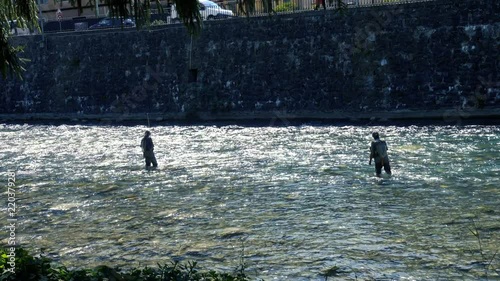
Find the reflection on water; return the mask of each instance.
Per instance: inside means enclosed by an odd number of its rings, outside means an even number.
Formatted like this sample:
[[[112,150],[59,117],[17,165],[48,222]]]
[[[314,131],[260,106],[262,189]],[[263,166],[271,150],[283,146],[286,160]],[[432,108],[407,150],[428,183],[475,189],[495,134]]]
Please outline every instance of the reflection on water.
[[[371,127],[297,126],[293,127],[173,126],[151,128],[160,170],[144,171],[139,144],[145,127],[0,125],[1,171],[16,170],[18,190],[18,242],[35,252],[42,248],[67,266],[81,266],[103,264],[126,266],[154,265],[158,262],[167,262],[169,258],[199,260],[202,266],[227,270],[235,269],[242,254],[249,270],[268,280],[322,280],[320,271],[335,265],[341,268],[340,280],[373,279],[382,280],[432,280],[456,278],[479,279],[494,275],[493,270],[485,270],[485,257],[493,258],[492,264],[500,268],[498,257],[492,256],[499,247],[500,211],[500,128],[479,126],[457,127]],[[379,130],[388,143],[394,177],[379,179],[374,177],[374,166],[368,166],[368,151],[372,130]],[[470,230],[479,230],[482,241],[482,257],[477,240]],[[0,217],[6,222],[6,202]]]

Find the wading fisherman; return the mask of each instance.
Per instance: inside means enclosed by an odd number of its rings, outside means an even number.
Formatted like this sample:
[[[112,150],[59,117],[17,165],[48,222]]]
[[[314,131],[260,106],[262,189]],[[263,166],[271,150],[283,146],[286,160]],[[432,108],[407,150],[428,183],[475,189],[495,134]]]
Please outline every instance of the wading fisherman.
[[[387,153],[388,148],[386,142],[381,140],[380,139],[378,132],[375,132],[371,135],[374,139],[371,144],[370,151],[370,156],[369,165],[371,165],[372,159],[375,158],[375,164],[376,176],[380,178],[382,167],[383,167],[386,173],[391,175],[391,171],[389,159]]]
[[[142,140],[141,141],[141,146],[145,160],[146,164],[146,169],[148,169],[151,165],[152,164],[154,169],[155,168],[157,167],[157,162],[154,153],[154,145],[151,137],[149,136],[151,135],[150,131],[146,131],[144,136]]]

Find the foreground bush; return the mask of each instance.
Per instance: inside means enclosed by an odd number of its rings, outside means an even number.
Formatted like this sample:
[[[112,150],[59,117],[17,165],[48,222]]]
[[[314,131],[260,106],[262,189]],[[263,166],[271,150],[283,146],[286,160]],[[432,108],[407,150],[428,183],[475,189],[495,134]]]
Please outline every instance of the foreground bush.
[[[160,265],[156,268],[133,269],[129,271],[123,271],[117,268],[113,268],[106,266],[99,266],[93,269],[68,270],[65,266],[52,267],[52,261],[46,257],[33,257],[25,250],[21,248],[16,248],[14,258],[13,253],[5,249],[0,250],[0,281],[6,280],[19,281],[37,280],[50,281],[111,281],[192,281],[246,281],[251,280],[244,274],[244,267],[240,266],[236,272],[231,274],[227,273],[221,273],[214,271],[202,272],[198,270],[196,262],[190,262],[183,264],[176,262],[171,262],[170,264]]]

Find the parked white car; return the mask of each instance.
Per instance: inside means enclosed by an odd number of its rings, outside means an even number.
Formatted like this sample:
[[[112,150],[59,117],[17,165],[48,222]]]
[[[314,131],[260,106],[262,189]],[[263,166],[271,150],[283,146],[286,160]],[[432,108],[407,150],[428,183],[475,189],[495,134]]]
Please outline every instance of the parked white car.
[[[200,12],[203,20],[208,20],[228,18],[235,16],[231,10],[227,10],[222,8],[217,4],[211,1],[207,0],[198,0],[199,4]],[[179,22],[180,20],[176,10],[175,5],[172,5],[171,10],[171,20],[174,22]]]

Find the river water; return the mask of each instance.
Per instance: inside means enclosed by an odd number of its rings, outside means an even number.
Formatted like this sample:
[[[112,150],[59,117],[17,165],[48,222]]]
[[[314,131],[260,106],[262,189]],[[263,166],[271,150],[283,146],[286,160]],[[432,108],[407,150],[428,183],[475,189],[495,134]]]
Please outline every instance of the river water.
[[[139,143],[146,126],[0,125],[1,175],[7,184],[7,170],[16,172],[17,225],[16,241],[33,253],[41,252],[69,267],[87,267],[105,264],[126,267],[154,266],[171,260],[198,261],[201,268],[231,271],[244,261],[248,275],[269,280],[324,280],[322,272],[335,266],[339,268],[336,280],[499,280],[500,254],[494,255],[500,247],[500,126],[494,126],[300,126],[267,127],[239,126],[160,126],[151,128],[160,170],[144,171]],[[374,178],[374,166],[368,166],[368,152],[372,130],[378,130],[388,144],[393,176],[380,179]],[[4,194],[0,220],[7,223],[7,195]]]

